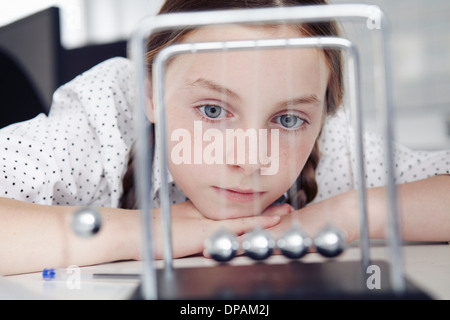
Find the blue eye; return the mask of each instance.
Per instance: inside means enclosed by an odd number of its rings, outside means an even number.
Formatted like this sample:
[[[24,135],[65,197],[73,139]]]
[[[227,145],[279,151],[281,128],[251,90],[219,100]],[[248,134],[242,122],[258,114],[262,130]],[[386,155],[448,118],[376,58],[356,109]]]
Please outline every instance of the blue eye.
[[[275,122],[287,129],[296,129],[300,127],[305,121],[302,119],[296,116],[292,115],[283,115],[275,118]]]
[[[222,107],[215,105],[205,105],[198,107],[198,108],[202,114],[211,119],[223,118],[223,117],[227,115],[227,112]]]

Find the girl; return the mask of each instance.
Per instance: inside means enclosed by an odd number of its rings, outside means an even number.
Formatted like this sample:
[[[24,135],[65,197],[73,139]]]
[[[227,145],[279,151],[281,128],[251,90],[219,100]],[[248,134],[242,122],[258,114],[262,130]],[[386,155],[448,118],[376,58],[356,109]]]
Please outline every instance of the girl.
[[[168,65],[166,102],[168,116],[173,236],[174,256],[179,257],[201,253],[205,238],[221,226],[241,235],[260,225],[276,235],[292,225],[292,219],[299,220],[306,231],[312,235],[329,220],[346,232],[349,242],[358,237],[357,201],[353,175],[353,136],[345,114],[340,108],[343,95],[342,63],[340,53],[333,50],[297,49],[178,56]],[[88,265],[140,257],[139,212],[136,208],[133,178],[133,104],[132,71],[127,59],[108,60],[57,90],[49,118],[42,115],[30,121],[13,125],[0,131],[2,177],[0,184],[0,273],[7,274],[37,271],[49,266]],[[450,200],[444,196],[450,191],[449,152],[414,153],[398,145],[396,159],[404,238],[410,240],[445,241],[450,239]],[[202,41],[289,38],[305,36],[336,36],[338,32],[334,22],[297,25],[239,26],[204,28],[156,34],[149,39],[148,52],[149,75],[155,55],[163,48],[173,43]],[[383,239],[385,222],[383,161],[379,138],[366,134],[367,173],[370,237]],[[324,4],[324,1],[288,0],[229,1],[167,0],[160,13],[207,10]],[[77,238],[70,229],[70,220],[74,211],[81,206],[98,206],[105,223],[99,234],[88,240]],[[238,160],[238,149],[218,141],[229,132],[251,134],[254,129],[259,148],[257,161],[250,161],[252,142],[243,162]],[[159,201],[158,159],[154,160],[154,218],[156,258],[162,258]],[[151,96],[147,119],[156,122]],[[271,166],[276,170],[269,174],[262,174]],[[155,157],[160,147],[155,143]],[[195,150],[204,157],[196,158]],[[200,133],[201,140],[193,139]]]

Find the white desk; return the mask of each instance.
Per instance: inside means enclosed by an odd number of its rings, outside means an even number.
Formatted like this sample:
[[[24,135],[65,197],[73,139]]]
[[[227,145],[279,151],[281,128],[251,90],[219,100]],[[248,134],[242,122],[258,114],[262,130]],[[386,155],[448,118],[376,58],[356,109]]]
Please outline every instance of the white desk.
[[[5,277],[0,279],[0,298],[5,298],[5,290],[10,298],[15,299],[96,299],[100,300],[107,299],[127,299],[135,290],[139,282],[138,280],[81,280],[81,289],[69,289],[64,281],[43,281],[41,273],[28,274]],[[404,247],[405,270],[407,278],[435,299],[450,300],[450,244],[420,244],[418,245],[408,245]],[[143,263],[135,261],[121,262],[82,268],[83,271],[121,273],[140,273]],[[216,262],[200,257],[178,259],[173,262],[175,267],[213,266]],[[344,261],[355,260],[360,260],[360,252],[358,247],[351,247],[336,259]],[[387,248],[383,246],[373,246],[371,250],[371,258],[388,261],[388,255]],[[315,253],[310,253],[300,261],[307,262],[319,262],[325,259]],[[251,260],[245,257],[238,257],[231,261],[231,265],[250,264]],[[265,261],[269,263],[281,263],[287,260],[282,256],[275,255]],[[158,260],[157,265],[162,267],[162,262]]]

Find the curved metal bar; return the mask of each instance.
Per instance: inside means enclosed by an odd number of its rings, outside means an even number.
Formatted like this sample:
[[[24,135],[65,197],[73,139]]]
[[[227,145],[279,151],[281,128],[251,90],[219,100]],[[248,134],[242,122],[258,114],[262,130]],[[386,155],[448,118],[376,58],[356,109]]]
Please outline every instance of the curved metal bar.
[[[394,131],[395,115],[393,103],[392,92],[391,60],[390,57],[391,50],[390,45],[390,35],[387,16],[380,10],[379,15],[381,29],[382,41],[380,41],[382,62],[386,68],[380,68],[383,73],[381,78],[385,85],[380,87],[381,90],[386,90],[381,95],[384,99],[384,108],[381,109],[384,113],[383,117],[385,140],[387,176],[387,191],[388,207],[387,232],[389,243],[391,276],[391,283],[396,293],[400,294],[406,290],[406,283],[404,277],[404,264],[403,251],[401,247],[402,242],[401,219],[399,213],[399,208],[396,184],[395,179],[396,172],[394,162]]]

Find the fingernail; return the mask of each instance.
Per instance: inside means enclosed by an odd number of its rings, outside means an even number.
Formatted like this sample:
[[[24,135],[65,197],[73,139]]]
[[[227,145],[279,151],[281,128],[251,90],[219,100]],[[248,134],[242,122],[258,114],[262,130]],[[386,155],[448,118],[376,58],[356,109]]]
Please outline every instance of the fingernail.
[[[283,204],[284,208],[282,209],[286,210],[287,213],[291,213],[293,210],[292,206],[288,204]]]
[[[278,215],[273,215],[275,216],[270,216],[270,218],[275,222],[277,222],[282,218]]]

